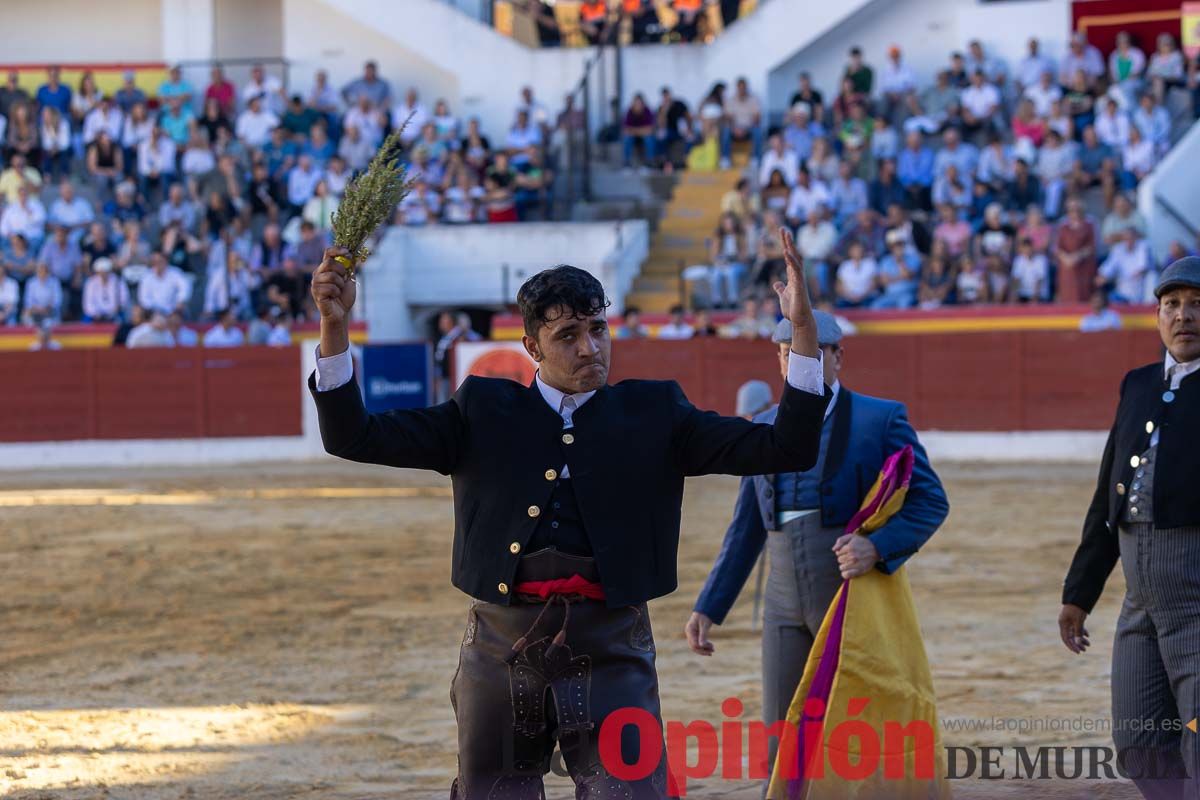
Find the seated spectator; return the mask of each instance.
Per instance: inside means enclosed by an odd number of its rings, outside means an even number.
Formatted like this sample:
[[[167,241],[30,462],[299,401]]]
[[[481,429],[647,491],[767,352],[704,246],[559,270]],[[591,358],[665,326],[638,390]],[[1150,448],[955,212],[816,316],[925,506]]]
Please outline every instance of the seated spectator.
[[[905,148],[900,152],[897,162],[897,175],[908,196],[908,201],[906,205],[910,208],[927,209],[931,208],[931,188],[935,178],[935,157],[933,152],[923,144],[923,137],[919,131],[910,131],[906,136]]]
[[[478,118],[471,118],[468,122],[466,134],[461,142],[460,147],[466,165],[480,175],[486,170],[491,158],[491,148],[489,139],[482,134]]]
[[[698,309],[695,314],[694,333],[693,338],[708,337],[708,338],[720,336],[720,332],[717,326],[713,323],[711,312],[707,309]]]
[[[106,130],[114,141],[118,141],[122,134],[124,119],[124,114],[114,101],[112,95],[101,95],[99,104],[89,112],[84,121],[82,129],[82,139],[85,145],[93,142],[100,130]]]
[[[1082,132],[1082,143],[1076,150],[1076,159],[1069,183],[1072,192],[1078,193],[1095,186],[1102,186],[1106,207],[1111,205],[1116,189],[1116,182],[1118,153],[1098,140],[1094,127],[1089,125]]]
[[[1105,70],[1104,62],[1099,50],[1094,46],[1088,43],[1086,33],[1082,31],[1078,31],[1071,36],[1068,50],[1060,63],[1060,83],[1069,84],[1077,73],[1083,75],[1089,88],[1104,74]]]
[[[1075,71],[1068,82],[1064,82],[1068,87],[1063,99],[1063,110],[1071,119],[1074,130],[1081,131],[1088,126],[1094,124],[1095,116],[1095,99],[1093,95],[1086,75],[1081,71]]]
[[[32,190],[35,195],[42,185],[42,178],[38,170],[28,164],[25,156],[19,153],[14,153],[7,168],[0,171],[0,197],[9,204],[17,202],[20,188],[25,187]]]
[[[61,284],[50,272],[48,265],[43,262],[37,262],[34,275],[25,282],[22,307],[22,324],[32,326],[38,326],[44,321],[59,322],[62,316],[63,294]]]
[[[76,300],[82,289],[84,260],[79,245],[69,239],[67,228],[60,226],[53,226],[51,235],[47,237],[38,254],[38,261],[47,264],[52,275],[58,279],[68,293],[74,293]],[[73,311],[78,308],[78,302],[69,302],[68,307]]]
[[[348,106],[357,105],[364,96],[369,104],[378,107],[385,107],[391,103],[391,87],[387,81],[379,77],[377,64],[373,61],[367,61],[364,65],[363,76],[347,84],[342,90],[342,98]],[[318,77],[324,79],[323,73],[318,73]]]
[[[236,137],[252,148],[262,147],[268,140],[273,129],[280,126],[280,119],[271,111],[265,108],[262,95],[255,95],[250,98],[246,109],[238,116],[235,128]]]
[[[1130,35],[1127,31],[1122,31],[1117,34],[1115,48],[1110,54],[1108,62],[1110,80],[1113,86],[1125,96],[1128,105],[1132,105],[1133,99],[1142,86],[1142,79],[1146,64],[1146,57],[1141,49],[1133,45]]]
[[[772,171],[760,194],[760,208],[777,211],[781,214],[786,212],[790,200],[791,190],[781,170],[776,169]]]
[[[169,266],[166,256],[161,253],[152,253],[149,259],[151,269],[143,274],[138,283],[137,301],[139,305],[150,312],[158,312],[165,316],[176,310],[183,312],[190,295],[190,286],[179,269]]]
[[[889,158],[878,161],[878,173],[876,179],[872,181],[868,189],[869,207],[877,213],[885,213],[889,206],[895,204],[905,206],[909,205],[909,194],[898,178],[896,160]]]
[[[87,228],[95,220],[95,213],[90,202],[76,194],[74,183],[68,178],[63,178],[59,188],[59,196],[51,205],[48,218],[51,223],[68,228],[70,238],[76,242],[81,241]]]
[[[835,305],[840,308],[865,306],[875,298],[878,275],[878,267],[874,258],[865,255],[863,245],[856,241],[850,244],[848,258],[839,265],[836,275],[836,296]]]
[[[1094,124],[1097,136],[1100,141],[1117,150],[1123,149],[1129,138],[1130,126],[1128,116],[1120,109],[1115,99],[1108,97],[1103,102],[1103,110],[1096,118]]]
[[[260,275],[273,273],[282,269],[287,251],[287,246],[283,240],[280,227],[277,223],[268,223],[262,230],[261,240],[253,246],[248,265],[253,274]]]
[[[231,109],[225,109],[214,97],[206,100],[200,117],[189,140],[194,141],[198,132],[203,132],[206,142],[215,142],[220,131],[224,130],[233,134],[233,125],[230,121]]]
[[[621,339],[647,338],[649,334],[648,329],[640,322],[640,309],[634,306],[627,306],[622,314],[622,323],[616,333],[616,338]]]
[[[299,227],[300,239],[294,244],[296,258],[299,264],[310,272],[320,263],[323,257],[323,251],[326,246],[326,238],[311,222],[302,221]]]
[[[760,162],[758,175],[760,185],[765,186],[769,184],[773,172],[779,171],[788,186],[794,185],[800,169],[800,157],[795,150],[789,148],[782,135],[777,133],[772,135],[768,141],[768,147]]]
[[[312,195],[305,203],[301,213],[302,220],[309,222],[319,234],[323,235],[332,229],[332,218],[340,204],[340,200],[329,191],[328,180],[322,179],[317,182]]]
[[[323,171],[318,168],[308,154],[302,154],[298,157],[296,165],[287,173],[287,198],[293,213],[300,212],[313,194],[315,187],[323,179]]]
[[[152,196],[160,201],[166,184],[174,180],[176,169],[176,144],[166,136],[160,127],[154,127],[149,138],[142,142],[138,149],[137,167],[139,190],[148,200]]]
[[[136,85],[136,73],[132,70],[125,70],[122,75],[122,86],[114,93],[114,101],[123,114],[128,115],[135,105],[147,103],[146,93]]]
[[[878,264],[877,271],[877,282],[881,292],[870,304],[872,309],[905,309],[913,307],[916,303],[919,284],[920,268],[920,258],[916,251],[909,248],[903,236],[896,233],[890,233],[887,238],[888,252]]]
[[[1018,245],[1018,251],[1013,260],[1012,269],[1012,284],[1010,296],[1014,302],[1031,303],[1042,302],[1049,299],[1049,266],[1045,254],[1035,250],[1034,243],[1028,238],[1020,238]]]
[[[745,298],[742,303],[742,313],[720,331],[720,335],[725,338],[757,339],[770,337],[775,327],[775,320],[773,316],[767,316],[763,314],[758,301],[753,298]]]
[[[192,258],[202,253],[206,250],[205,244],[199,239],[183,229],[179,222],[172,222],[160,229],[159,251],[167,256],[169,264],[186,272],[193,272]]]
[[[965,215],[971,205],[972,197],[972,184],[969,180],[965,180],[961,177],[955,164],[951,163],[943,173],[935,180],[931,194],[931,199],[934,206],[950,205],[954,210],[956,215]]]
[[[999,258],[1005,266],[1005,275],[1009,274],[1007,266],[1012,262],[1016,233],[1014,228],[1004,220],[1004,211],[1000,204],[994,203],[987,207],[982,224],[975,237],[972,255],[977,262],[981,262],[992,256]]]
[[[8,239],[0,249],[0,256],[10,277],[14,278],[23,284],[26,280],[34,274],[36,262],[33,252],[27,240],[21,234],[16,234]]]
[[[194,330],[183,323],[183,315],[177,311],[167,316],[167,330],[174,342],[174,346],[183,347],[197,347],[200,339]]]
[[[955,261],[940,240],[935,240],[930,257],[921,272],[920,285],[918,293],[918,305],[923,310],[932,310],[954,304],[955,282],[955,274],[951,264]]]
[[[798,89],[793,93],[788,106],[795,112],[797,104],[804,103],[813,117],[823,117],[823,94],[812,85],[811,75],[807,72],[801,72],[798,76]]]
[[[899,134],[887,116],[877,115],[873,121],[870,139],[870,157],[877,162],[885,160],[894,160],[899,153],[901,144]]]
[[[160,347],[175,347],[175,340],[169,329],[168,316],[160,312],[142,312],[149,314],[149,319],[135,325],[128,331],[125,346],[129,348]]]
[[[1156,42],[1156,51],[1151,55],[1145,75],[1150,84],[1150,89],[1158,99],[1164,98],[1168,89],[1184,86],[1186,81],[1186,66],[1183,54],[1178,48],[1174,37],[1170,33],[1159,33]]]
[[[656,110],[656,133],[658,144],[656,151],[665,158],[664,167],[668,169],[677,164],[682,164],[684,155],[693,138],[692,133],[694,122],[687,104],[672,95],[669,87],[662,87],[660,97],[660,103]]]
[[[831,207],[832,199],[827,187],[822,181],[811,179],[808,170],[802,168],[798,174],[797,182],[790,192],[785,214],[788,225],[793,228],[797,227],[801,221],[806,219],[811,210],[818,207]]]
[[[670,309],[670,322],[659,327],[656,338],[667,340],[691,339],[696,331],[685,322],[685,310],[684,306],[677,304]]]
[[[14,102],[10,108],[6,127],[4,152],[13,160],[18,155],[22,157],[24,163],[36,164],[41,162],[41,135],[38,121],[35,117],[34,107],[25,102]]]
[[[442,221],[451,224],[466,224],[480,221],[481,203],[485,196],[485,191],[471,172],[464,169],[456,176],[454,185],[447,188],[443,194]]]
[[[839,127],[837,137],[845,152],[845,148],[861,147],[872,139],[874,123],[868,114],[866,105],[862,103],[855,103],[850,106],[848,115]]]
[[[47,216],[45,209],[39,198],[24,184],[18,184],[15,200],[10,202],[0,214],[0,238],[11,244],[14,236],[21,236],[35,251],[40,247],[45,235],[45,227]]]
[[[109,136],[107,131],[101,131],[87,150],[86,163],[87,173],[97,195],[101,200],[107,200],[112,197],[116,185],[123,179],[125,172],[124,153]]]
[[[249,318],[252,307],[252,293],[261,285],[261,276],[250,271],[244,258],[236,251],[227,251],[224,269],[210,273],[205,292],[203,311],[206,316],[212,319],[218,319],[228,312],[234,314],[234,318]]]
[[[1045,118],[1050,115],[1053,103],[1062,99],[1063,95],[1062,89],[1054,82],[1053,74],[1048,71],[1042,71],[1035,83],[1027,86],[1023,92],[1023,98],[1031,102],[1034,114],[1038,117]]]
[[[1025,142],[1029,143],[1021,149],[1025,152],[1029,152],[1028,146],[1030,145],[1034,148],[1040,147],[1046,135],[1047,126],[1044,118],[1036,113],[1033,102],[1027,98],[1023,98],[1020,102],[1011,123],[1013,137],[1019,147]]]
[[[797,248],[803,259],[812,297],[829,297],[833,295],[835,280],[832,272],[837,241],[837,229],[825,216],[825,210],[819,206],[810,209],[805,222],[796,235]],[[769,287],[776,280],[781,280],[786,273],[781,250],[770,280],[762,282]],[[777,228],[769,231],[771,240],[778,243]]]
[[[1113,302],[1123,304],[1138,304],[1147,302],[1146,282],[1147,276],[1154,268],[1147,243],[1141,238],[1137,228],[1132,226],[1124,229],[1119,240],[1113,245],[1107,257],[1100,266],[1096,281],[1097,288],[1111,288],[1109,297]]]
[[[1091,311],[1080,319],[1079,328],[1081,332],[1088,333],[1122,329],[1122,319],[1119,313],[1109,307],[1109,300],[1105,291],[1097,289],[1091,296]]]
[[[952,203],[947,202],[938,205],[939,222],[934,229],[933,235],[935,243],[941,242],[949,260],[955,260],[967,250],[972,233],[970,225],[962,218]]]
[[[1139,234],[1144,237],[1148,231],[1145,219],[1135,207],[1127,194],[1117,194],[1114,200],[1112,211],[1106,215],[1101,225],[1100,232],[1101,241],[1105,248],[1112,248],[1122,237],[1124,230],[1131,227],[1136,228]]]
[[[811,174],[814,180],[827,185],[836,179],[838,175],[840,160],[831,148],[828,140],[821,138],[814,141],[811,154],[805,163],[805,167]]]
[[[1009,181],[1013,178],[1015,170],[1015,162],[1011,148],[1007,146],[998,134],[993,134],[989,139],[988,145],[981,151],[975,175],[977,180],[986,184],[996,193],[1003,192]]]
[[[991,289],[985,264],[981,261],[977,261],[969,254],[965,254],[958,260],[955,272],[955,292],[956,304],[965,305],[985,304],[991,301]]]
[[[1048,253],[1053,232],[1053,228],[1046,220],[1040,207],[1036,205],[1030,205],[1026,210],[1025,218],[1018,227],[1017,232],[1018,239],[1029,239],[1035,253]]]
[[[740,178],[733,189],[723,195],[720,204],[720,213],[731,213],[737,217],[743,228],[750,229],[761,212],[760,198],[752,192],[750,180],[746,178]]]
[[[1120,181],[1123,189],[1130,190],[1136,187],[1138,183],[1152,171],[1157,161],[1157,154],[1153,142],[1143,137],[1141,131],[1135,126],[1130,127],[1128,141],[1122,151],[1122,164],[1123,168],[1120,174]]]
[[[511,163],[515,166],[523,164],[528,158],[528,150],[532,147],[540,148],[542,144],[542,134],[541,127],[531,121],[529,114],[526,110],[522,109],[517,112],[516,119],[513,126],[509,129],[505,144],[510,156]]]
[[[6,265],[0,261],[0,325],[15,325],[18,318],[18,311],[21,299],[21,288],[16,279],[9,275]]]
[[[325,168],[328,163],[336,154],[336,145],[329,139],[326,129],[326,124],[322,118],[312,126],[308,132],[307,142],[301,147],[300,152],[308,154],[318,167]]]
[[[1159,103],[1151,92],[1145,92],[1140,96],[1138,109],[1134,112],[1132,120],[1134,126],[1140,133],[1143,139],[1152,143],[1156,156],[1162,156],[1170,149],[1170,137],[1171,123],[1169,113],[1165,107]]]
[[[905,105],[906,96],[916,90],[916,78],[912,70],[903,62],[900,48],[892,44],[887,51],[888,61],[880,72],[879,88],[881,92],[884,105],[883,112],[884,116],[890,118],[896,116]]]
[[[124,118],[120,136],[109,138],[121,149],[124,174],[131,175],[135,172],[138,148],[143,141],[149,138],[151,131],[156,126],[156,120],[150,116],[145,104],[141,103],[134,105]]]
[[[830,186],[830,202],[835,215],[835,222],[840,225],[863,209],[869,207],[867,188],[865,183],[860,178],[853,176],[850,162],[842,161],[839,165],[839,171],[838,176]]]
[[[68,127],[78,132],[82,127],[83,123],[87,116],[99,105],[102,95],[96,84],[93,71],[85,69],[81,77],[77,90],[71,95],[68,109],[65,110],[53,105],[43,105],[42,108],[53,108],[63,121],[68,123]]]
[[[1008,183],[1004,196],[1004,207],[1011,211],[1019,212],[1031,205],[1043,203],[1043,194],[1041,182],[1030,170],[1029,161],[1023,158],[1018,158],[1014,163],[1014,170],[1013,179]]]
[[[241,328],[237,325],[238,313],[234,308],[230,307],[217,312],[217,324],[211,327],[205,334],[202,341],[205,348],[233,347],[242,346],[245,342],[245,338]]]
[[[121,238],[126,223],[133,221],[140,224],[145,217],[145,209],[137,199],[137,192],[133,183],[129,181],[124,181],[116,186],[113,199],[104,204],[103,215],[109,219],[113,234],[115,238]]]
[[[805,162],[811,155],[813,142],[825,136],[826,131],[820,120],[813,117],[822,114],[822,108],[818,104],[814,113],[807,102],[796,102],[792,107],[786,118],[787,122],[781,133],[786,148],[795,153],[799,163]]]
[[[191,129],[195,122],[195,116],[190,106],[184,104],[180,98],[174,96],[168,100],[166,109],[161,112],[158,119],[158,124],[177,147],[184,147],[190,134]]]
[[[42,170],[50,181],[69,175],[72,148],[70,127],[67,120],[54,107],[47,107],[42,109],[39,129],[42,161]]]
[[[971,74],[969,86],[962,91],[960,99],[964,124],[964,132],[968,137],[981,132],[998,129],[1002,124],[1000,116],[1002,98],[996,86],[990,83],[982,70],[977,69]]]
[[[281,311],[290,317],[304,317],[305,287],[305,277],[301,272],[296,258],[289,254],[283,260],[281,269],[275,271],[265,283],[266,296],[268,301],[276,311]]]
[[[84,283],[82,299],[83,322],[103,322],[114,323],[119,322],[130,303],[130,294],[126,283],[113,272],[113,261],[108,258],[98,258],[92,264],[92,273]]]
[[[1073,171],[1077,159],[1075,142],[1065,142],[1057,131],[1048,131],[1044,144],[1039,151],[1037,157],[1038,178],[1043,192],[1044,209],[1047,216],[1053,219],[1059,216],[1063,197],[1067,187],[1067,181]]]
[[[553,172],[545,167],[541,150],[531,146],[526,152],[524,161],[515,167],[514,197],[519,217],[523,221],[537,218],[548,219],[550,204],[550,191],[554,177]]]
[[[210,102],[215,104],[216,108],[225,115],[231,115],[235,110],[237,94],[234,84],[227,79],[221,66],[217,65],[210,70],[210,81],[204,92],[204,104],[206,108]]]
[[[515,201],[514,190],[516,177],[515,172],[509,162],[507,152],[498,151],[493,162],[487,170],[485,180],[487,221],[491,223],[514,222],[519,221]]]
[[[735,215],[727,213],[721,216],[717,229],[709,243],[709,253],[712,266],[713,307],[736,308],[741,278],[746,273],[749,263],[749,252],[747,238],[744,229]]]
[[[842,231],[835,249],[835,253],[840,258],[847,258],[851,244],[856,242],[862,245],[866,256],[874,258],[885,252],[884,238],[885,234],[885,229],[880,216],[869,209],[864,209]]]
[[[85,263],[92,264],[99,258],[112,258],[116,253],[116,244],[110,239],[109,229],[104,222],[96,220],[90,224],[87,231],[81,240],[81,250],[84,256]]]
[[[731,158],[733,141],[749,141],[752,146],[752,154],[755,159],[761,158],[763,147],[762,109],[759,99],[749,90],[746,78],[739,78],[735,85],[735,93],[726,101],[727,124],[721,128],[721,158],[727,161]]]
[[[250,80],[242,87],[240,93],[242,100],[247,106],[255,96],[262,98],[263,108],[278,116],[283,113],[287,103],[287,99],[282,82],[279,78],[266,72],[262,64],[256,64],[251,65]]]
[[[323,119],[316,110],[305,105],[303,97],[297,94],[290,96],[286,110],[279,124],[293,137],[307,137],[313,126]]]
[[[1066,215],[1056,229],[1053,257],[1057,271],[1056,282],[1058,291],[1055,301],[1067,303],[1081,302],[1093,293],[1097,251],[1094,227],[1084,216],[1082,202],[1077,198],[1070,198],[1066,203]]]
[[[437,193],[431,189],[424,179],[418,178],[409,194],[401,202],[398,209],[398,223],[412,227],[426,225],[437,221],[440,211],[440,199]]]

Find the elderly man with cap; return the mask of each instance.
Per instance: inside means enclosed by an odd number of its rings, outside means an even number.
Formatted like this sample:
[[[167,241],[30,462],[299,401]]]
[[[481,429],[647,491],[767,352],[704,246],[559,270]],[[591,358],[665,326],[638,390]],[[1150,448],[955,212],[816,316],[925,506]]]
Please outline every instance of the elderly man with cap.
[[[1200,797],[1200,754],[1194,730],[1182,730],[1200,711],[1200,492],[1195,491],[1200,469],[1200,262],[1200,258],[1186,256],[1164,270],[1154,293],[1158,299],[1157,326],[1166,351],[1165,359],[1131,371],[1123,379],[1115,421],[1104,452],[1095,493],[1084,521],[1082,538],[1064,582],[1059,634],[1069,651],[1081,654],[1090,644],[1084,622],[1100,596],[1112,568],[1121,561],[1127,589],[1115,632],[1111,679],[1113,730],[1118,760],[1146,798]]]
[[[743,477],[732,519],[716,561],[684,630],[693,652],[710,656],[716,651],[708,637],[711,625],[723,623],[765,545],[771,567],[765,597],[762,652],[763,720],[768,727],[785,718],[817,632],[840,583],[875,568],[889,575],[901,566],[939,528],[949,511],[946,495],[900,403],[859,394],[840,384],[838,376],[843,363],[842,332],[832,314],[814,311],[826,382],[834,397],[826,409],[817,463],[808,471]],[[870,537],[845,534],[844,528],[859,506],[887,457],[911,444],[915,463],[904,507]],[[792,332],[781,325],[773,335],[784,372]],[[756,422],[771,422],[777,410],[773,407],[754,418]],[[774,761],[778,741],[772,736],[769,760]],[[770,774],[759,765],[751,765],[753,775]]]

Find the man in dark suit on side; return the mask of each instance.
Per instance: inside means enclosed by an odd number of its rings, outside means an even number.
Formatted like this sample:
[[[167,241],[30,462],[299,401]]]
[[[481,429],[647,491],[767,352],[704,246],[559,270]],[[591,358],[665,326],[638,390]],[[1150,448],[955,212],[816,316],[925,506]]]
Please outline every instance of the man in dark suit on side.
[[[1113,736],[1120,763],[1147,799],[1200,798],[1200,754],[1195,730],[1183,729],[1200,711],[1200,386],[1200,257],[1185,257],[1165,269],[1156,288],[1158,332],[1167,351],[1164,360],[1128,372],[1122,382],[1116,417],[1103,454],[1095,493],[1084,520],[1082,538],[1065,579],[1059,623],[1061,640],[1073,653],[1082,653],[1090,644],[1084,624],[1117,561],[1121,562],[1127,587],[1114,638],[1111,677]]]
[[[822,419],[828,397],[803,270],[790,235],[783,231],[789,282],[774,285],[793,332],[788,374],[778,414],[770,426],[701,411],[690,404],[676,382],[631,380],[608,386],[610,341],[603,287],[588,273],[566,265],[543,271],[526,281],[517,295],[525,326],[524,345],[540,369],[528,387],[506,380],[469,377],[446,403],[424,409],[368,414],[353,380],[346,320],[355,299],[355,285],[329,248],[313,280],[312,293],[322,317],[317,370],[309,379],[327,452],[350,460],[437,471],[452,476],[455,516],[451,582],[473,598],[450,695],[458,723],[459,767],[450,797],[538,799],[556,740],[580,797],[662,798],[667,794],[665,757],[649,765],[645,775],[618,780],[601,757],[600,736],[605,719],[620,708],[647,711],[653,725],[620,728],[621,757],[625,764],[642,763],[641,747],[662,748],[654,645],[645,602],[674,591],[684,477],[712,473],[752,474],[810,468],[817,456]]]
[[[948,514],[948,499],[908,419],[904,404],[853,392],[838,380],[844,354],[840,327],[833,315],[817,310],[815,316],[826,382],[834,396],[825,414],[818,459],[811,469],[744,477],[724,543],[684,630],[694,652],[711,656],[716,649],[708,637],[712,624],[720,625],[735,602],[761,551],[766,547],[771,568],[765,593],[762,651],[763,719],[768,728],[786,718],[816,634],[842,581],[876,569],[888,574],[894,572],[934,534]],[[886,458],[910,444],[914,450],[914,467],[903,508],[869,537],[845,534],[845,528],[874,482]],[[772,337],[781,354],[790,347],[791,329],[779,326]],[[779,746],[774,737],[768,742],[768,775]],[[775,420],[776,406],[754,417],[764,423]]]

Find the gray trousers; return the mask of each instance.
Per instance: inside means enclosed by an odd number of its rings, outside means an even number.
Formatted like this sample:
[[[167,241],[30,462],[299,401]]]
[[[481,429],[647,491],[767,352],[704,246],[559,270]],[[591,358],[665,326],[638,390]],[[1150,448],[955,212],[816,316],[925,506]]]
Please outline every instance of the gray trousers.
[[[1199,735],[1181,727],[1200,713],[1200,528],[1154,530],[1151,524],[1122,525],[1119,534],[1121,561],[1127,588],[1114,639],[1111,688],[1114,741],[1123,765],[1147,800],[1200,800],[1200,752],[1196,740]]]
[[[801,680],[810,650],[829,606],[842,582],[833,545],[844,530],[821,527],[819,512],[785,523],[782,530],[768,533],[767,549],[770,568],[765,593],[762,650],[763,720],[766,726],[785,719],[795,691]],[[769,740],[770,766],[774,764],[778,747],[777,739]]]

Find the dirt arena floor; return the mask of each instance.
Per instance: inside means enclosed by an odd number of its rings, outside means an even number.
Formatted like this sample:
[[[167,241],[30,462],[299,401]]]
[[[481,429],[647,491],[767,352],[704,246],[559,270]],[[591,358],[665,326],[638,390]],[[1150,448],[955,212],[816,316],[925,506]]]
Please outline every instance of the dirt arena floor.
[[[0,475],[0,797],[31,798],[198,798],[444,798],[455,768],[454,724],[448,696],[468,600],[448,585],[451,538],[449,482],[436,475],[363,467],[331,461],[301,465]],[[1039,730],[945,731],[947,745],[1108,745],[1107,731],[1055,732],[1046,726],[1107,724],[1110,641],[1123,588],[1118,570],[1089,625],[1096,647],[1081,658],[1065,651],[1057,637],[1059,590],[1096,473],[1093,466],[998,466],[939,464],[954,508],[947,524],[909,567],[944,720],[1005,720]],[[715,476],[688,482],[678,592],[652,604],[665,717],[720,721],[719,701],[732,695],[745,700],[747,718],[758,718],[760,657],[748,590],[716,637],[717,655],[705,660],[689,652],[680,631],[722,538],[737,479]],[[976,780],[954,781],[956,798],[1134,798],[1129,782]],[[709,780],[689,783],[689,798],[758,798],[759,789],[748,781]],[[549,798],[573,797],[566,778],[548,777]]]

